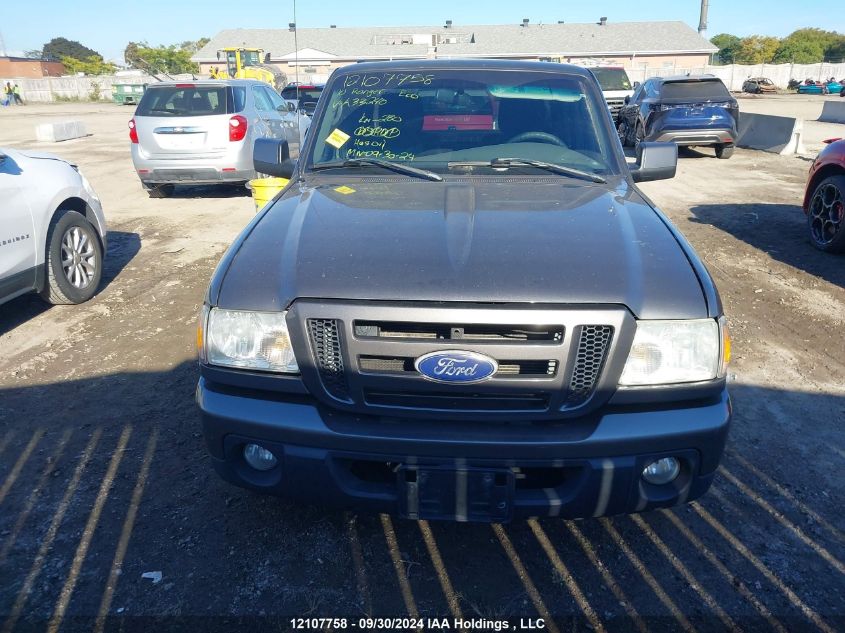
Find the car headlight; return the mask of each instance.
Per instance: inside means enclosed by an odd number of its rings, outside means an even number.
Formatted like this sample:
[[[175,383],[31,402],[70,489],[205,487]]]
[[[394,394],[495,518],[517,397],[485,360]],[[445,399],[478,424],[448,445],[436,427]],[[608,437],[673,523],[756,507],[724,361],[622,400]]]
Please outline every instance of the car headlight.
[[[201,347],[200,356],[212,365],[286,373],[298,373],[299,369],[293,351],[285,318],[286,312],[259,312],[230,310],[211,308],[208,312],[207,326],[203,337],[198,337],[198,343]]]
[[[719,319],[637,321],[637,329],[626,364],[619,382],[620,386],[662,385],[706,381],[724,376],[730,353],[730,342],[723,318]]]

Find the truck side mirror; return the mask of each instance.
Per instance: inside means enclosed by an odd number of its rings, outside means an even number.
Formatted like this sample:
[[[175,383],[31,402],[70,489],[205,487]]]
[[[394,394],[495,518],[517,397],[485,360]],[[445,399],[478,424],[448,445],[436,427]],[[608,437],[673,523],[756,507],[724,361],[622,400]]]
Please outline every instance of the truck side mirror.
[[[216,52],[216,57],[218,61],[221,60],[221,51],[219,50],[217,51]]]
[[[257,172],[271,176],[291,179],[294,169],[294,163],[291,159],[287,140],[260,138],[255,140],[253,151],[253,162],[254,168]]]
[[[642,141],[637,148],[637,157],[634,169],[631,170],[631,176],[635,182],[641,182],[672,178],[676,175],[678,148],[674,142],[648,142]]]
[[[633,84],[633,89],[636,90],[641,84],[641,82],[637,81],[636,80]]]

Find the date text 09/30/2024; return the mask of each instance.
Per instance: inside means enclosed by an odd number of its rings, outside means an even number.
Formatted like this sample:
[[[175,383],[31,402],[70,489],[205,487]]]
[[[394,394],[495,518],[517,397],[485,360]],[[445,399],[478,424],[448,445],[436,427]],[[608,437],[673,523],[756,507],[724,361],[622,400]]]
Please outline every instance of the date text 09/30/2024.
[[[515,630],[532,631],[546,630],[545,620],[541,618],[519,618],[515,620],[497,620],[482,618],[393,618],[365,617],[356,619],[340,618],[309,618],[291,618],[290,625],[293,630],[324,630],[328,628],[336,630],[353,629],[364,630],[406,631],[452,630],[465,631],[511,631]]]

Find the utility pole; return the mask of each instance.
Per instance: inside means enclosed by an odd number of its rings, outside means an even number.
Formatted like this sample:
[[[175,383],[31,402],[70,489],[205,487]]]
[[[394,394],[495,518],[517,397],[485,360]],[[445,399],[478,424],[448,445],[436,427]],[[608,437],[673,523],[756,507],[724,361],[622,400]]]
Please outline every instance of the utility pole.
[[[709,0],[701,0],[700,19],[698,30],[699,36],[706,37]]]

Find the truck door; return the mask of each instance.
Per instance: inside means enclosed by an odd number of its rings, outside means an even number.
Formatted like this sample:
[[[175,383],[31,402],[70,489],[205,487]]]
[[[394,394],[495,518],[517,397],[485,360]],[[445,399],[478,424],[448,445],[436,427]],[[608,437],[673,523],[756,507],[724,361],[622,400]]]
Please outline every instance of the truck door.
[[[0,152],[0,198],[3,202],[0,206],[0,299],[23,290],[33,289],[35,285],[36,243],[31,212],[27,199],[22,169],[13,158]]]

